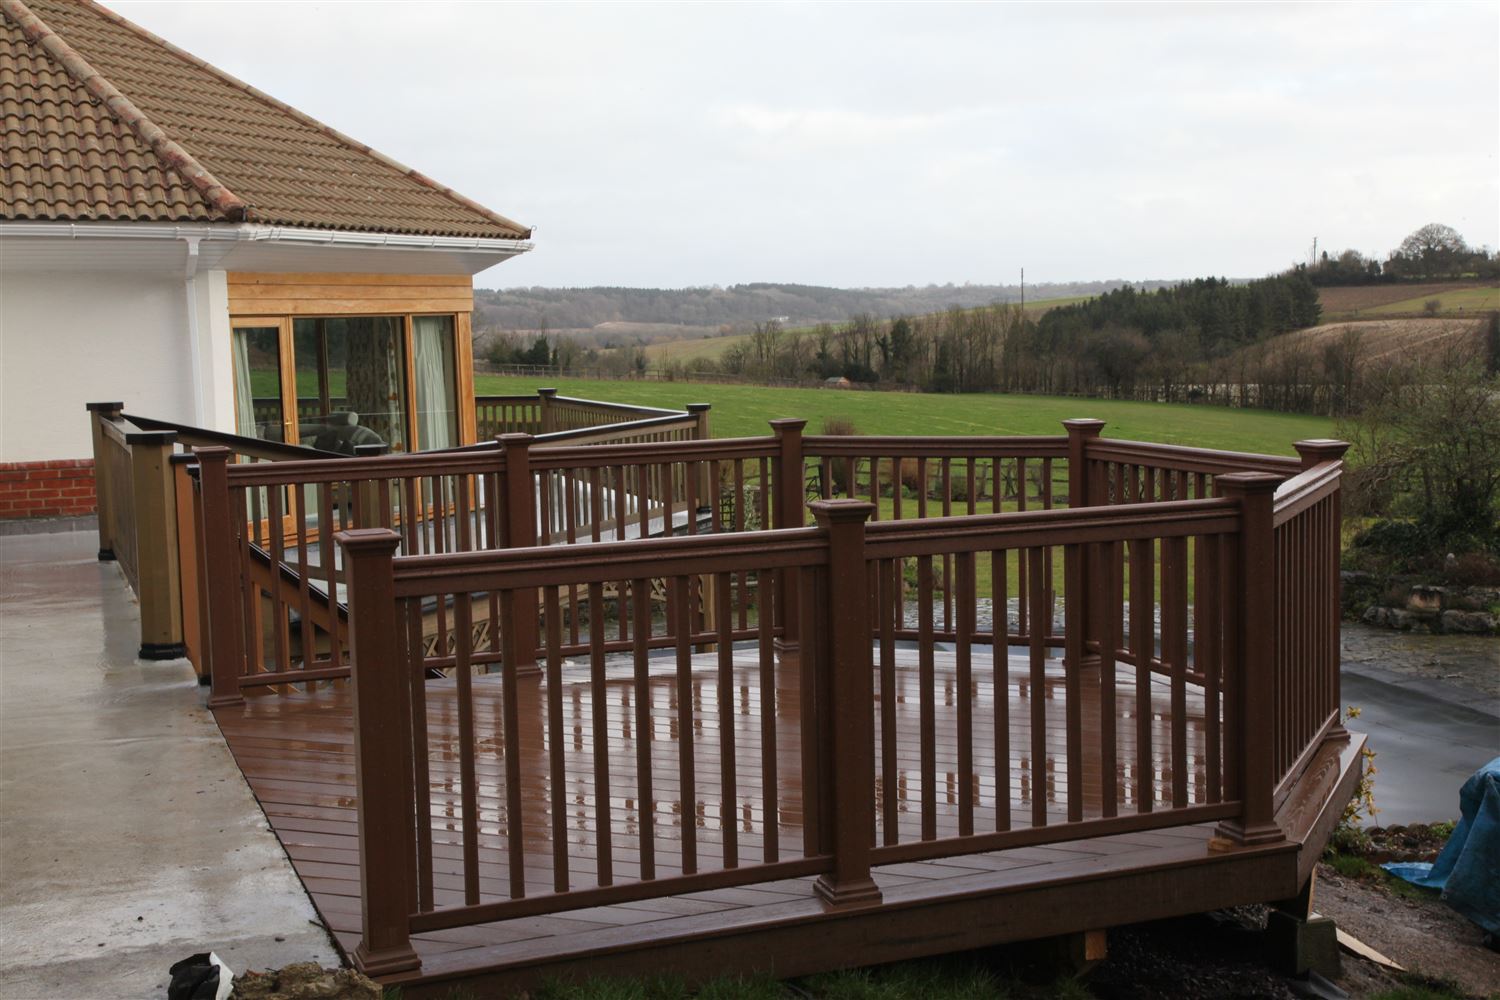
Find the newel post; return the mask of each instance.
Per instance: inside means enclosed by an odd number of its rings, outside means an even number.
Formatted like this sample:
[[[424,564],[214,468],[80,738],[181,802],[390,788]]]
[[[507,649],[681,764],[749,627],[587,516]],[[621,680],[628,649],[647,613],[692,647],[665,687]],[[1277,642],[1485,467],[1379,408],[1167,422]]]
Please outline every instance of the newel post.
[[[697,495],[700,508],[713,508],[718,502],[718,484],[712,480],[712,462],[699,462],[699,481],[697,485]],[[711,403],[688,403],[685,408],[687,412],[697,418],[693,436],[695,440],[706,441],[711,438],[710,419]]]
[[[505,504],[502,540],[506,548],[535,547],[538,543],[538,529],[537,487],[530,467],[529,450],[534,437],[524,433],[508,433],[496,437],[505,455],[503,476]],[[514,648],[521,651],[522,660],[515,664],[516,677],[538,676],[541,672],[535,657],[538,641],[539,592],[534,588],[515,591],[517,606],[523,613],[516,614],[514,623],[515,643]]]
[[[550,433],[557,430],[555,415],[553,409],[554,401],[558,393],[557,388],[539,388],[537,392],[539,404],[539,410],[538,433]]]
[[[380,490],[380,480],[373,475],[361,478],[351,477],[351,498],[355,501],[356,525],[361,528],[388,527],[389,509],[381,511]],[[389,454],[389,444],[384,442],[356,445],[354,449],[354,458],[377,458]]]
[[[817,657],[803,657],[804,666],[811,662],[828,673],[829,704],[818,707],[818,720],[828,726],[826,740],[831,766],[825,770],[833,784],[822,792],[832,797],[830,841],[835,869],[816,880],[815,891],[827,903],[838,906],[869,905],[881,902],[881,893],[870,876],[875,790],[873,715],[874,703],[871,631],[866,580],[865,524],[876,508],[865,500],[821,500],[809,505],[819,527],[828,535],[829,565],[818,599]]]
[[[343,531],[334,536],[343,553],[349,586],[350,658],[354,708],[354,745],[361,893],[362,938],[353,958],[366,975],[377,976],[419,968],[420,960],[409,942],[409,914],[413,898],[415,852],[409,669],[402,652],[409,648],[397,624],[406,618],[398,610],[392,561],[401,537],[391,529],[377,528]]]
[[[99,537],[98,559],[102,561],[115,561],[112,516],[111,491],[114,487],[111,478],[107,453],[108,445],[103,427],[105,421],[116,422],[122,417],[123,402],[93,402],[85,405],[89,412],[93,453],[98,533]]]
[[[772,509],[772,527],[779,529],[805,526],[804,460],[802,435],[806,419],[784,418],[770,421],[778,446]],[[784,657],[794,657],[799,649],[800,635],[799,619],[800,609],[799,582],[796,572],[781,573],[775,595],[775,609],[778,623],[782,626],[782,635],[777,640],[777,652]]]
[[[1242,813],[1219,824],[1217,835],[1235,846],[1271,843],[1285,838],[1274,817],[1274,790],[1280,775],[1274,773],[1272,738],[1277,699],[1275,687],[1277,576],[1273,518],[1274,493],[1283,478],[1268,472],[1241,472],[1215,477],[1217,495],[1237,500],[1242,514],[1235,564],[1239,573],[1225,596],[1227,617],[1224,639],[1236,661],[1230,686],[1229,742],[1237,763],[1236,782]]]
[[[176,490],[171,464],[176,440],[175,431],[135,431],[125,434],[130,453],[137,552],[138,596],[141,620],[140,658],[154,661],[184,657],[179,555],[177,531]]]
[[[1295,442],[1294,447],[1301,459],[1302,470],[1307,471],[1319,464],[1340,460],[1350,447],[1350,443],[1334,439],[1309,439]]]
[[[1105,503],[1107,499],[1103,494],[1103,483],[1089,458],[1089,448],[1100,436],[1106,421],[1087,418],[1062,420],[1068,438],[1069,509],[1078,509]],[[1084,634],[1078,648],[1083,651],[1080,664],[1067,664],[1070,668],[1079,668],[1087,664],[1098,665],[1104,625],[1102,618],[1104,607],[1092,599],[1095,568],[1092,545],[1077,546],[1078,573],[1071,578],[1080,582],[1080,593],[1067,595],[1070,606],[1076,597],[1078,612],[1076,620],[1082,624]]]
[[[202,447],[194,451],[199,465],[199,486],[202,523],[203,565],[207,571],[202,584],[206,593],[205,612],[202,628],[205,639],[201,656],[206,656],[211,688],[208,704],[210,709],[243,704],[238,681],[244,668],[241,642],[243,635],[240,619],[244,567],[240,565],[227,476],[230,449],[223,447]]]

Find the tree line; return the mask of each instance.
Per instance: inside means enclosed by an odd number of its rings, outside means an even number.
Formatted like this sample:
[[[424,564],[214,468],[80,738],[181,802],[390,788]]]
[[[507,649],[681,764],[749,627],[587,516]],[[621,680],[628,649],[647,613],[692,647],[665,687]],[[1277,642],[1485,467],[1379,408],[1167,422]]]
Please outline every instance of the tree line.
[[[1367,257],[1353,248],[1331,254],[1325,250],[1311,265],[1296,265],[1316,286],[1340,286],[1391,283],[1403,281],[1437,281],[1466,279],[1486,280],[1500,277],[1500,254],[1483,247],[1473,247],[1451,226],[1430,222],[1412,233],[1382,261],[1374,256]]]

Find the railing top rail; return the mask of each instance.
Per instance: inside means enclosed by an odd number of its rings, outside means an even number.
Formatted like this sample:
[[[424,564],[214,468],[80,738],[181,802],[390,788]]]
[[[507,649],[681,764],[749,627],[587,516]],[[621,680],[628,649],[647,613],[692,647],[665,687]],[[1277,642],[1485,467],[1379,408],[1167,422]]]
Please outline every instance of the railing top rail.
[[[818,566],[827,562],[828,540],[823,529],[811,527],[773,531],[720,533],[595,543],[575,546],[543,546],[435,555],[398,556],[393,560],[396,597],[409,597],[565,584],[603,583],[617,580]]]
[[[338,453],[302,446],[253,438],[132,414],[125,414],[124,418],[143,430],[173,431],[177,433],[181,442],[189,445],[203,443],[227,447],[239,454],[276,461],[333,459],[345,457]]]
[[[535,395],[514,394],[494,395],[476,394],[474,398],[478,402],[489,404],[506,403],[512,403],[521,404],[526,403],[539,404],[542,397]]]
[[[549,432],[535,436],[539,445],[557,441],[565,442],[569,440],[602,433],[619,433],[623,431],[645,430],[679,424],[696,424],[696,417],[685,412],[665,411],[662,415],[654,416],[612,424]]]
[[[1301,462],[1298,458],[1198,448],[1186,446],[1101,438],[1089,442],[1086,456],[1091,460],[1124,462],[1174,468],[1180,471],[1214,474],[1245,471],[1267,471],[1291,475],[1301,470]]]
[[[301,483],[323,483],[362,479],[386,479],[419,476],[475,474],[501,472],[504,468],[504,452],[492,442],[489,448],[407,453],[365,457],[354,457],[330,454],[316,459],[258,464],[231,465],[227,471],[231,487],[277,486]]]
[[[531,453],[532,468],[549,469],[563,469],[602,465],[629,465],[650,463],[770,458],[778,454],[778,441],[774,436],[657,442],[638,442],[598,445],[556,446],[544,443],[545,436],[536,437],[538,448]]]
[[[971,457],[982,458],[1039,457],[1062,458],[1067,456],[1068,436],[982,436],[948,437],[836,435],[805,435],[802,440],[805,453],[820,457],[862,457],[891,455],[901,457]]]
[[[1321,463],[1287,480],[1278,487],[1275,493],[1273,512],[1273,526],[1279,526],[1303,511],[1337,491],[1342,471],[1342,463],[1338,461]]]
[[[1230,497],[1205,499],[997,513],[869,523],[866,529],[866,554],[871,559],[1125,540],[1229,533],[1238,530],[1241,520],[1239,503]]]
[[[601,409],[624,413],[634,413],[655,416],[671,415],[676,416],[685,415],[687,411],[680,411],[634,404],[594,400],[559,395],[551,397],[553,405],[577,406],[592,409]]]

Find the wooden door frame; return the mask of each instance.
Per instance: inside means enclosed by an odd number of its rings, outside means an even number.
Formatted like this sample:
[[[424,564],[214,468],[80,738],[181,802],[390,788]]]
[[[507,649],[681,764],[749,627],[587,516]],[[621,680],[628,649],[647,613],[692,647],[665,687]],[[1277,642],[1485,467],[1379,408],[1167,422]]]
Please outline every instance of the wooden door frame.
[[[234,351],[233,339],[237,330],[275,328],[278,332],[278,372],[283,419],[282,423],[283,443],[294,444],[299,443],[295,366],[292,354],[292,325],[290,316],[268,316],[248,314],[230,317],[231,343],[231,359]],[[240,415],[236,406],[236,433],[243,437],[258,437],[253,433],[247,434],[240,424]],[[253,384],[250,389],[253,419]],[[232,371],[232,379],[239,374]]]

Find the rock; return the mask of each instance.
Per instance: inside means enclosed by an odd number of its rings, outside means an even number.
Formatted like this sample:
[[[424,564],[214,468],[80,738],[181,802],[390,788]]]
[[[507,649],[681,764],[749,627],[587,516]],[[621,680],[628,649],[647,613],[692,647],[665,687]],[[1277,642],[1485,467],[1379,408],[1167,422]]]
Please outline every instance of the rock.
[[[1496,616],[1484,612],[1449,610],[1441,614],[1441,627],[1444,632],[1462,634],[1483,635],[1494,634],[1497,630]]]

